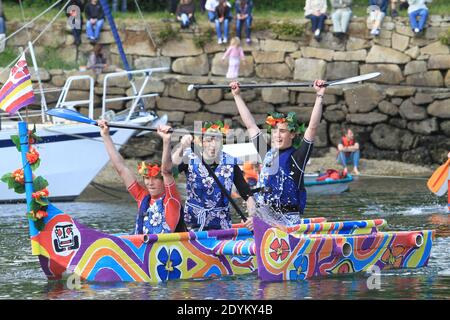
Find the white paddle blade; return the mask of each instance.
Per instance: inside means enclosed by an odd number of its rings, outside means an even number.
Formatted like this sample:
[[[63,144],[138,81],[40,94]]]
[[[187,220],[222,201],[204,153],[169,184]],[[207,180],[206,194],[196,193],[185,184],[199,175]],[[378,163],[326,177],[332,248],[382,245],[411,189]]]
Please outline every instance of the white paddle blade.
[[[442,184],[437,192],[435,192],[436,195],[440,197],[446,194],[448,190],[448,180],[450,180],[450,170],[448,170],[448,176],[447,181],[446,181]]]
[[[192,91],[194,89],[194,85],[192,84],[191,84],[187,87],[187,91]]]
[[[328,83],[327,86],[333,86],[347,84],[359,82],[372,79],[382,74],[379,72],[373,72],[375,73],[370,73],[353,77],[348,78],[346,79],[334,81]]]

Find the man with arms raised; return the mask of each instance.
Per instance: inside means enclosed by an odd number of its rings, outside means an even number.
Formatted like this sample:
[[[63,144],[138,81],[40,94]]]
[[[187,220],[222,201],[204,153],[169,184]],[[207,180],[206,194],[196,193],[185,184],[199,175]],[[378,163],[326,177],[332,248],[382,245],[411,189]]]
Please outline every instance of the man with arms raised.
[[[302,131],[300,125],[297,121],[295,113],[291,112],[286,115],[279,113],[273,113],[267,117],[266,123],[271,131],[271,146],[266,146],[267,142],[240,94],[239,82],[232,82],[230,85],[238,110],[243,121],[248,130],[250,137],[263,160],[263,164],[258,184],[263,187],[271,188],[272,192],[260,194],[256,197],[257,201],[271,206],[274,210],[282,213],[294,224],[298,223],[306,205],[306,191],[304,185],[304,170],[311,153],[314,141],[322,114],[322,102],[325,89],[323,80],[315,80],[314,85],[317,94],[314,106],[308,126],[301,140],[298,134]],[[252,222],[250,218],[247,223],[248,228],[252,228]]]

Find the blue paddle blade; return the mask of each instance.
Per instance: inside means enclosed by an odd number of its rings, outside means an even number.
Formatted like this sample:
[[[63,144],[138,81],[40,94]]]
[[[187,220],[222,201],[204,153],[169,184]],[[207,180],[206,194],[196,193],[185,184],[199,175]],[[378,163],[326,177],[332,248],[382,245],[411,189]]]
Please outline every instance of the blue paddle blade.
[[[53,108],[55,109],[48,110],[46,113],[51,116],[59,117],[64,119],[78,122],[95,125],[97,122],[80,113],[73,110],[61,108]]]

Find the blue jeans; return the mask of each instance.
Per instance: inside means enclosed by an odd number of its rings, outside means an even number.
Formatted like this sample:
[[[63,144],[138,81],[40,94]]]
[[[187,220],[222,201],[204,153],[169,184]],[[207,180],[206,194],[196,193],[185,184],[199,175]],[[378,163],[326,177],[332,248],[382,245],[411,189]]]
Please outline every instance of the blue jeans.
[[[305,17],[309,19],[310,19],[312,24],[312,32],[315,32],[317,29],[322,30],[323,30],[326,18],[326,16],[325,14],[321,14],[320,16],[311,15],[311,14]]]
[[[222,35],[221,26],[223,23],[223,30],[224,28],[223,37],[224,39],[228,39],[229,29],[229,21],[228,19],[224,19],[222,24],[218,21],[220,20],[218,19],[215,20],[216,30],[217,36],[219,40],[222,39]]]
[[[0,17],[0,34],[6,34],[6,28],[5,19],[2,17]]]
[[[347,157],[345,152],[339,152],[337,160],[338,163],[343,165],[345,168],[347,164],[352,163],[353,163],[353,166],[357,168],[359,167],[360,151],[358,150],[359,151],[352,152],[350,153],[348,157]]]
[[[182,13],[181,16],[181,27],[184,28],[185,28],[189,27],[190,23],[190,20],[188,15],[184,13]]]
[[[246,38],[250,38],[251,32],[252,16],[249,15],[245,20],[245,26]],[[239,38],[241,38],[241,33],[242,25],[244,22],[244,20],[238,19],[236,19],[236,36]]]
[[[409,14],[411,28],[413,29],[418,28],[420,32],[424,29],[425,25],[428,15],[428,10],[426,9],[421,9],[414,11]],[[416,19],[419,18],[419,20]]]
[[[215,12],[209,11],[207,11],[208,16],[208,20],[211,22],[214,22],[216,18],[216,16]]]
[[[121,12],[125,13],[126,11],[127,13],[127,0],[122,0],[121,3]],[[118,4],[119,0],[113,0],[112,3],[112,10],[113,12],[117,12],[118,10]]]
[[[86,29],[87,37],[90,39],[94,38],[92,39],[98,40],[100,35],[101,30],[104,23],[104,19],[97,20],[95,27],[91,24],[89,20],[87,21],[86,25]]]

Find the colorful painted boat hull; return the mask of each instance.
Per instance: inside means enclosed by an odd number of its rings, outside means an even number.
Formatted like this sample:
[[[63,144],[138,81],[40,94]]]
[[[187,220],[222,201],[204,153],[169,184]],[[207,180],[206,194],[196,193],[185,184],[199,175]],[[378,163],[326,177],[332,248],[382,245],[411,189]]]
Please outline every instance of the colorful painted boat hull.
[[[427,230],[407,232],[375,232],[363,235],[346,235],[342,234],[326,235],[295,235],[269,225],[255,217],[254,227],[258,273],[260,280],[271,281],[301,280],[313,277],[344,273],[352,273],[366,271],[375,266],[380,270],[406,268],[417,268],[426,266],[430,256],[434,235],[434,231]]]

